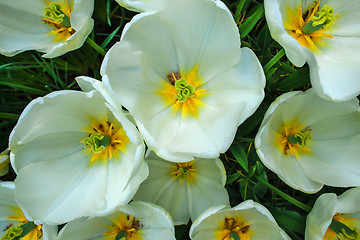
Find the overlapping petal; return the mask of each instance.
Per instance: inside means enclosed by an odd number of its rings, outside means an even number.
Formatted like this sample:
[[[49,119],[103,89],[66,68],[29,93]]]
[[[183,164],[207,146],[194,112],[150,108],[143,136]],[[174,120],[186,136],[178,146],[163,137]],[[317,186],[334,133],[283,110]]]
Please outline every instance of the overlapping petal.
[[[357,232],[359,235],[360,223],[360,209],[358,202],[360,195],[360,188],[355,188],[348,190],[338,197],[333,193],[326,193],[321,195],[316,201],[312,210],[309,214],[306,221],[305,240],[321,240],[326,239],[330,240],[343,239],[351,239],[349,238],[344,238],[342,230],[346,228],[345,232],[349,233],[351,231]],[[336,225],[344,227],[337,228]],[[338,224],[339,221],[342,224]]]
[[[15,181],[16,187],[15,196],[20,206],[27,211],[33,219],[54,224],[63,223],[79,217],[109,212],[122,205],[127,204],[135,193],[140,183],[147,177],[148,169],[143,157],[144,151],[144,142],[135,127],[122,112],[105,102],[100,93],[94,90],[86,93],[74,91],[59,91],[37,99],[30,103],[24,111],[10,137],[10,144],[12,163],[18,174]],[[103,137],[109,137],[111,142],[102,145],[103,149],[97,152],[84,143],[87,138],[101,133]]]
[[[149,203],[137,201],[134,201],[116,211],[109,215],[87,219],[81,219],[72,221],[65,225],[59,234],[59,240],[71,240],[75,239],[80,240],[93,239],[106,240],[115,239],[114,237],[121,231],[126,232],[128,239],[142,239],[146,240],[157,239],[162,239],[175,240],[174,231],[174,227],[170,215],[163,209],[158,206]]]
[[[4,1],[0,4],[0,53],[9,56],[13,56],[21,52],[28,50],[36,50],[45,53],[43,57],[53,58],[65,54],[66,52],[74,50],[82,46],[93,27],[93,20],[91,17],[94,6],[94,0],[67,0],[49,1],[33,0],[25,2],[20,0]],[[67,24],[63,25],[59,22],[50,22],[55,19],[50,19],[45,16],[44,9],[49,6],[53,2],[63,5],[63,9],[69,16],[70,21],[69,26]],[[68,9],[71,12],[67,13]]]
[[[271,0],[265,0],[265,9],[266,17],[272,37],[283,46],[288,57],[292,63],[299,67],[306,62],[309,64],[311,76],[311,82],[317,94],[323,98],[335,101],[347,101],[357,96],[360,92],[360,86],[357,80],[359,73],[359,56],[360,52],[358,46],[360,42],[359,30],[359,24],[355,19],[359,18],[360,3],[355,0],[348,0],[340,2],[331,0],[325,1],[313,1],[299,0],[293,1]],[[315,16],[325,6],[330,6],[333,10],[333,15],[335,20],[333,24],[311,33],[307,33],[304,26],[312,20],[308,17],[313,11]]]
[[[214,158],[228,149],[234,137],[237,128],[246,118],[252,114],[259,105],[264,96],[263,90],[265,83],[263,71],[255,55],[248,49],[240,49],[239,33],[232,17],[221,1],[186,1],[174,1],[164,9],[157,12],[148,12],[137,15],[132,20],[125,28],[120,42],[114,45],[109,51],[106,56],[101,69],[104,85],[114,93],[119,101],[135,118],[139,128],[148,146],[160,156],[170,161],[181,162],[191,161],[194,157],[209,158]],[[175,96],[177,91],[170,79],[178,75],[188,79],[195,89],[195,96],[189,98],[183,102],[179,102]]]
[[[241,239],[252,239],[256,240],[275,239],[290,239],[283,230],[279,227],[271,214],[265,207],[260,204],[256,203],[251,200],[247,200],[232,208],[224,206],[216,206],[209,209],[199,216],[193,223],[190,229],[190,236],[192,240],[230,239],[231,234],[236,234]]]
[[[267,112],[255,140],[258,155],[264,164],[274,172],[291,187],[310,193],[319,191],[324,184],[334,186],[344,187],[360,185],[360,178],[357,143],[360,139],[360,124],[359,104],[356,98],[346,102],[337,103],[324,100],[318,97],[312,88],[304,93],[300,92],[292,92],[282,95],[276,99]],[[305,141],[301,144],[300,139]]]
[[[133,199],[151,202],[164,208],[169,212],[173,219],[175,224],[186,224],[190,218],[194,220],[205,210],[215,205],[229,204],[229,199],[227,191],[224,187],[225,183],[226,175],[224,167],[222,163],[219,159],[197,159],[188,163],[176,163],[164,160],[155,155],[152,151],[147,154],[146,160],[149,166],[149,177],[141,184],[139,189]]]

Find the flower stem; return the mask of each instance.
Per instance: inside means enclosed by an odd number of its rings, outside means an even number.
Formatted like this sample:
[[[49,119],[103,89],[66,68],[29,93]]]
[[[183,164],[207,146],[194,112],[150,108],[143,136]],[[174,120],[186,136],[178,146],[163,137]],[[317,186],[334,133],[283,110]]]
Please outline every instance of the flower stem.
[[[280,196],[294,205],[302,209],[307,212],[310,212],[312,208],[309,206],[293,198],[277,188],[272,185],[266,181],[261,178],[257,176],[254,177],[260,182],[267,186],[269,189],[273,191]]]
[[[99,53],[103,56],[105,56],[106,52],[106,51],[97,44],[90,38],[88,37],[86,41],[87,43],[88,44]]]

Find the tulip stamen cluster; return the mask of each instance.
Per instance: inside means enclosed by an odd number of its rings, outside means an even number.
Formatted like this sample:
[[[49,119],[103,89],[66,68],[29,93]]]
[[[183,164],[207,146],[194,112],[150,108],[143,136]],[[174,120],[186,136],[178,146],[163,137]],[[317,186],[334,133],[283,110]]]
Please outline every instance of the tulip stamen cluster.
[[[218,231],[217,236],[220,236],[216,239],[229,240],[235,240],[239,239],[244,240],[250,240],[250,235],[251,237],[252,233],[250,230],[250,225],[239,219],[231,218],[226,217],[222,226],[222,230]]]
[[[170,173],[173,175],[175,175],[176,178],[179,178],[179,184],[181,184],[184,180],[189,181],[193,181],[194,179],[194,173],[196,170],[193,166],[194,161],[190,161],[190,162],[181,163],[177,163],[176,165],[176,169]]]
[[[313,131],[307,127],[303,129],[299,130],[302,124],[301,123],[296,126],[297,127],[289,126],[291,127],[283,126],[283,127],[279,141],[280,142],[280,146],[285,155],[288,155],[289,153],[294,156],[297,155],[299,151],[301,151],[310,152],[311,150],[305,146],[308,146],[309,142],[312,138],[312,133],[309,131]]]
[[[71,10],[67,0],[65,1],[66,5],[64,6],[59,3],[57,3],[51,2],[48,7],[44,7],[44,15],[47,17],[42,19],[46,25],[47,24],[53,27],[55,29],[51,32],[56,35],[56,41],[61,40],[65,40],[67,39],[76,32],[71,26],[70,19]]]
[[[111,123],[107,121],[105,123],[91,124],[93,133],[89,133],[89,137],[85,138],[80,142],[83,142],[85,147],[89,149],[93,155],[90,161],[91,165],[98,160],[103,160],[103,161],[107,159],[107,156],[111,160],[115,154],[116,155],[119,151],[125,152],[124,151],[127,143],[130,141],[125,132],[123,127],[118,127]]]
[[[289,14],[290,18],[284,25],[285,25],[287,32],[299,42],[299,44],[310,49],[314,49],[314,44],[320,41],[322,37],[333,38],[333,36],[323,33],[323,30],[334,24],[335,20],[335,16],[333,8],[325,4],[319,11],[320,1],[318,1],[313,9],[311,9],[304,14],[303,15],[302,8],[299,8],[297,14]]]
[[[140,227],[140,221],[133,216],[120,213],[117,218],[113,219],[114,224],[108,227],[112,229],[109,231],[104,233],[104,236],[106,236],[106,239],[127,240],[141,240],[140,233],[138,230]]]
[[[22,224],[19,226],[13,226],[13,224],[11,224],[3,231],[6,231],[5,235],[0,239],[3,240],[11,240],[22,239],[22,237],[26,236],[26,239],[39,239],[43,236],[42,225],[36,225],[32,222],[27,219],[22,211],[19,207],[15,207],[13,210],[16,212],[17,216],[8,216],[9,219],[16,222],[20,222]]]
[[[204,103],[200,100],[204,95],[205,89],[198,89],[201,85],[202,81],[197,75],[197,67],[195,67],[187,74],[181,74],[178,72],[173,72],[167,76],[168,82],[164,85],[162,90],[157,93],[161,95],[165,98],[165,100],[171,104],[174,111],[181,111],[185,115],[191,115],[197,117],[199,107]]]
[[[356,240],[360,239],[360,234],[359,230],[355,227],[352,227],[358,225],[358,221],[356,218],[343,216],[345,215],[341,213],[336,213],[333,217],[332,221],[324,236],[324,239],[337,239],[352,240]]]

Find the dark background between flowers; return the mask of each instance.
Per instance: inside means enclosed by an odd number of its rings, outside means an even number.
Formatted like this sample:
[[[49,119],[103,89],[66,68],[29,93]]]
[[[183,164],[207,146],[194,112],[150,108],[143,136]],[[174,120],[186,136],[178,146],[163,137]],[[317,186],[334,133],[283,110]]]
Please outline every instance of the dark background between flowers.
[[[326,187],[316,194],[306,194],[291,188],[284,183],[273,173],[264,167],[257,155],[254,146],[254,139],[266,110],[276,97],[286,92],[294,90],[305,90],[311,87],[309,80],[309,70],[307,65],[301,68],[296,68],[288,61],[280,45],[271,38],[265,18],[263,0],[223,0],[231,11],[239,28],[242,47],[248,47],[254,51],[264,68],[266,79],[265,98],[256,112],[239,127],[234,142],[228,151],[220,156],[225,166],[227,173],[227,179],[226,188],[229,193],[231,206],[235,206],[245,200],[251,199],[262,204],[269,209],[281,227],[295,240],[304,238],[304,233],[306,217],[318,196],[326,192],[342,193],[346,189]],[[23,109],[31,100],[57,90],[71,89],[80,90],[74,78],[81,75],[88,76],[101,80],[99,72],[103,56],[85,42],[81,48],[54,59],[45,59],[40,56],[43,54],[33,51],[28,51],[11,58],[0,55],[0,152],[7,148],[9,135]],[[121,7],[113,0],[95,0],[94,14],[95,26],[89,37],[106,51],[120,38],[123,27],[136,14]],[[181,240],[189,239],[188,234],[191,223],[176,227],[176,239]],[[8,174],[0,178],[3,181],[13,181],[17,175],[11,169]]]

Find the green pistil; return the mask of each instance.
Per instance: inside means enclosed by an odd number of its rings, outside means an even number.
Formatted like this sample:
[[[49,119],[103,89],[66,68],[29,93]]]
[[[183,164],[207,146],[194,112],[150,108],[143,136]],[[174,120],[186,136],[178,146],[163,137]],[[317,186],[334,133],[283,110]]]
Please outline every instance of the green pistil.
[[[190,173],[188,169],[186,168],[179,168],[179,170],[178,170],[180,174],[179,175],[181,179],[184,179],[190,175]]]
[[[1,239],[2,240],[19,240],[21,235],[23,231],[23,230],[20,226],[14,227],[15,226],[11,227],[7,230],[5,234]]]
[[[180,103],[184,102],[189,98],[193,97],[195,92],[195,87],[192,85],[187,83],[187,81],[185,78],[181,78],[175,82],[175,89],[179,91],[178,92],[174,97],[176,97]]]
[[[241,240],[237,233],[233,232],[231,232],[230,235],[230,239],[233,240]]]
[[[288,137],[288,142],[292,144],[297,144],[301,147],[307,147],[305,146],[309,143],[307,142],[312,139],[311,133],[307,132],[305,132],[301,131],[296,134]]]
[[[85,148],[91,148],[92,152],[95,153],[101,153],[103,149],[104,149],[111,144],[111,139],[110,137],[106,135],[102,135],[99,133],[94,133],[89,137],[88,137],[83,140]]]
[[[343,240],[360,240],[360,232],[356,228],[352,229],[350,228],[346,225],[334,219],[333,219],[329,227],[332,231],[334,231],[340,238],[338,239]]]
[[[315,16],[311,17],[311,21],[310,21],[303,27],[302,31],[303,33],[308,35],[313,33],[321,29],[322,28],[326,29],[328,27],[334,24],[335,20],[335,16],[333,8],[327,5],[324,5],[319,12],[317,16]]]
[[[51,2],[48,7],[45,7],[44,10],[44,15],[54,21],[58,22],[67,27],[69,27],[71,26],[69,17],[61,10],[61,5],[58,3]]]
[[[116,235],[115,240],[125,240],[127,235],[127,232],[125,231],[121,231]]]

